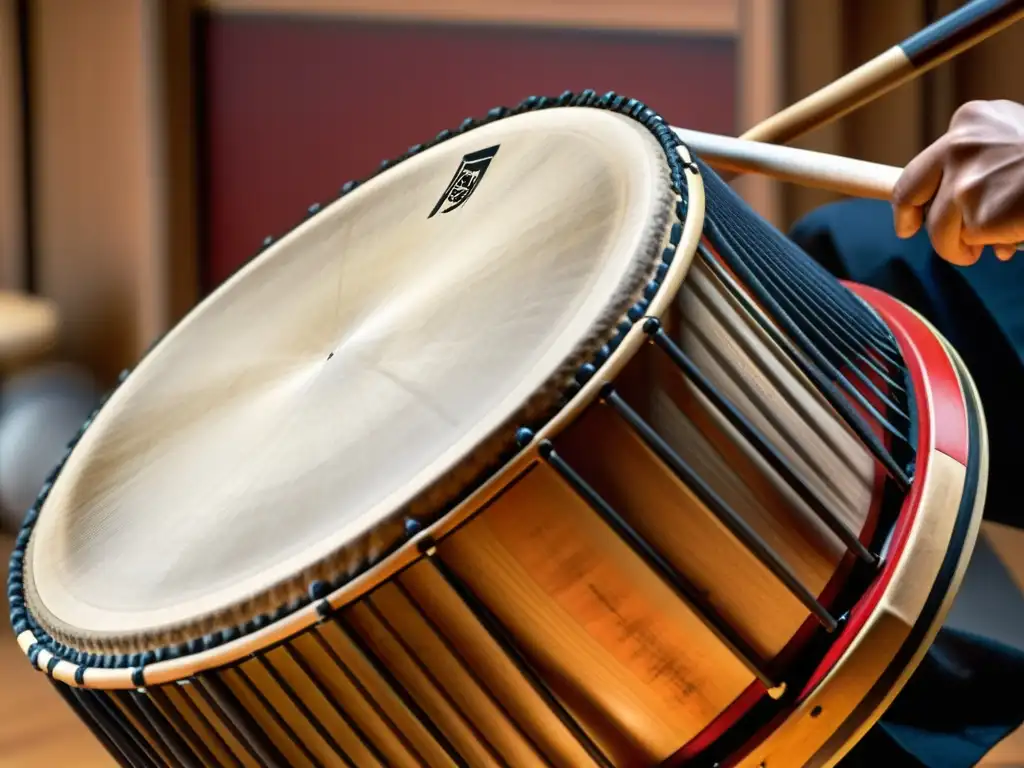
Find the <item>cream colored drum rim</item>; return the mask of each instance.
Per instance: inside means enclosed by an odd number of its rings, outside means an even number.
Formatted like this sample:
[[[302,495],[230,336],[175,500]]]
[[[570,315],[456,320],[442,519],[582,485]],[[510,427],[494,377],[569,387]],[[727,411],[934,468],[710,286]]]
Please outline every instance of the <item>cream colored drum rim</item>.
[[[37,665],[44,666],[57,678],[98,687],[132,687],[144,678],[149,683],[171,680],[232,661],[315,623],[319,612],[349,602],[419,557],[414,540],[404,542],[399,549],[344,585],[312,595],[303,606],[249,623],[240,636],[238,629],[183,644],[172,650],[124,653],[116,657],[101,653],[85,654],[54,642],[39,626],[26,609],[22,581],[22,557],[49,483],[32,513],[27,518],[12,565],[11,580],[18,597],[11,616],[23,646]],[[571,101],[564,97],[559,106],[593,106],[627,115],[646,125],[679,162],[669,162],[674,188],[686,188],[685,208],[677,205],[678,225],[665,227],[661,244],[676,257],[669,259],[658,289],[643,305],[644,311],[630,318],[633,324],[600,368],[604,380],[623,368],[647,338],[636,321],[642,317],[660,317],[679,289],[701,238],[704,210],[703,185],[689,153],[672,135],[659,117],[639,102],[585,92]],[[538,457],[536,447],[541,439],[557,433],[600,394],[597,377],[592,379],[540,429],[532,442],[452,511],[429,529],[434,538],[452,530]],[[518,112],[546,107],[541,100],[527,100]],[[491,111],[489,121],[504,116],[498,111]],[[90,425],[87,421],[78,436]],[[143,677],[140,667],[147,668]]]

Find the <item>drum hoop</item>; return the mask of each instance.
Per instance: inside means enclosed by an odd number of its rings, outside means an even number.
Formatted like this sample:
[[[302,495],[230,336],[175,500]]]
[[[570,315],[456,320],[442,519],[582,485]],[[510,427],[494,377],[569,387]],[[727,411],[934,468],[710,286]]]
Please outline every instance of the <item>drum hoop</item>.
[[[842,631],[805,684],[771,720],[730,753],[723,765],[757,765],[786,743],[799,743],[803,752],[793,758],[817,765],[832,765],[858,741],[910,678],[944,621],[973,552],[982,517],[988,469],[988,440],[983,409],[973,380],[954,349],[926,320],[898,301],[874,289],[849,284],[850,288],[888,323],[905,353],[923,430],[919,468],[912,493],[904,499],[894,534],[893,551],[870,589],[859,599]],[[905,550],[915,548],[914,539],[936,519],[950,529],[941,538],[942,549],[916,545],[921,561],[910,574]],[[951,500],[934,492],[928,474],[945,475],[950,464],[964,473],[961,497]],[[831,730],[821,725],[815,733],[815,710],[855,701],[847,716]],[[900,595],[901,586],[918,578],[923,567],[934,572],[925,596],[916,601]],[[692,755],[688,745],[666,764],[676,764]],[[928,495],[938,515],[924,515]],[[893,631],[892,615],[898,616],[899,631]],[[715,731],[714,739],[726,729],[724,722]]]
[[[114,689],[128,689],[183,679],[200,671],[217,668],[269,647],[310,627],[332,611],[352,601],[424,555],[422,541],[451,533],[539,459],[539,445],[563,429],[573,416],[599,397],[605,379],[617,374],[648,339],[642,320],[663,316],[679,289],[700,242],[704,223],[703,183],[693,156],[658,114],[641,102],[610,92],[601,96],[590,90],[575,94],[567,91],[555,99],[529,97],[514,109],[494,108],[483,121],[465,120],[457,131],[442,131],[431,144],[415,146],[395,161],[382,163],[375,176],[430,147],[475,128],[514,115],[554,107],[597,108],[630,118],[649,130],[664,151],[676,200],[662,242],[663,277],[652,279],[643,290],[643,297],[628,310],[607,345],[611,351],[582,364],[576,376],[578,391],[568,393],[565,402],[540,424],[515,430],[517,451],[498,467],[489,467],[453,502],[425,524],[407,518],[403,537],[357,572],[334,583],[312,582],[303,597],[280,606],[276,612],[256,615],[245,624],[193,638],[189,642],[133,653],[100,653],[83,651],[51,638],[31,613],[26,598],[24,567],[34,525],[53,485],[77,444],[117,389],[110,391],[68,445],[67,451],[48,477],[34,505],[26,515],[11,557],[8,584],[12,626],[29,661],[55,678],[72,685]],[[356,189],[362,182],[350,182],[343,186],[339,198]],[[268,237],[262,249],[236,270],[236,274],[274,242]],[[143,360],[159,346],[160,338],[144,353]],[[118,386],[130,375],[127,369],[119,376]]]
[[[911,361],[908,378],[914,389],[914,402],[922,432],[919,448],[920,465],[912,492],[903,499],[893,530],[893,545],[874,581],[850,609],[841,630],[798,688],[765,715],[750,717],[755,707],[768,696],[753,684],[697,736],[666,761],[666,765],[680,765],[698,756],[720,759],[723,765],[757,765],[778,740],[786,740],[793,731],[809,732],[815,729],[815,707],[831,708],[838,689],[842,698],[872,705],[882,693],[894,696],[921,660],[907,661],[902,678],[893,684],[891,668],[875,676],[863,670],[864,657],[890,657],[874,648],[888,642],[887,650],[904,655],[912,648],[926,648],[945,615],[971,554],[981,515],[987,466],[987,441],[984,418],[974,384],[961,361],[931,325],[884,293],[846,282],[853,293],[892,329],[905,358]],[[908,558],[904,556],[911,538],[938,518],[954,527],[942,550],[925,554],[926,565],[939,570],[929,589],[945,596],[944,606],[922,605],[918,614],[910,615],[915,606],[903,605],[902,617],[911,619],[905,642],[895,643],[885,621],[903,585],[918,574],[906,575]],[[940,509],[946,499],[938,499],[925,483],[937,452],[966,467],[967,477],[961,498]],[[806,750],[802,758],[822,765],[833,747],[846,751],[859,736],[849,737],[850,732],[878,719],[877,706],[867,715],[859,709],[824,739],[832,748],[809,747],[809,739],[800,742]],[[737,741],[734,736],[737,730],[745,734]],[[839,678],[838,688],[829,684]]]

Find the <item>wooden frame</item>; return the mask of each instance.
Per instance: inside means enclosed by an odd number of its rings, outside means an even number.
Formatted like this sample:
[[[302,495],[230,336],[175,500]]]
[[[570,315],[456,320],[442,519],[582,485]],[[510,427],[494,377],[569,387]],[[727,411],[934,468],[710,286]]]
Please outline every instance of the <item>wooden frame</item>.
[[[410,21],[493,23],[594,28],[620,28],[733,34],[739,27],[740,5],[748,0],[601,0],[587,3],[570,0],[450,0],[428,4],[418,0],[202,0],[199,7],[218,12],[232,12],[305,15],[338,15]]]
[[[0,0],[0,290],[22,290],[27,289],[25,268],[26,228],[26,209],[23,190],[24,180],[21,95],[22,81],[20,56],[21,48],[17,2],[13,0]]]
[[[779,111],[783,105],[783,63],[780,43],[783,32],[782,0],[740,0],[740,11],[736,33],[739,38],[740,59],[738,91],[739,95],[738,115],[742,130],[751,127]],[[735,187],[759,214],[777,226],[782,226],[783,212],[780,184],[765,176],[749,176],[735,181]]]
[[[131,364],[198,294],[186,286],[194,268],[196,250],[190,243],[192,162],[187,149],[193,129],[183,108],[181,80],[189,78],[188,37],[180,35],[180,14],[188,11],[188,4],[169,0],[111,0],[98,6],[53,0],[39,0],[30,5],[28,48],[33,77],[29,107],[33,114],[31,144],[33,153],[34,267],[38,292],[57,302],[62,320],[61,353],[68,359],[86,365],[108,382],[124,367]]]
[[[62,354],[89,366],[107,380],[138,353],[163,322],[161,273],[166,253],[162,244],[164,187],[157,157],[163,129],[155,104],[156,81],[152,51],[155,34],[151,4],[132,0],[116,0],[96,7],[56,0],[39,0],[30,6],[29,54],[35,77],[29,106],[33,113],[34,208],[36,213],[35,264],[38,291],[58,303],[63,321]]]

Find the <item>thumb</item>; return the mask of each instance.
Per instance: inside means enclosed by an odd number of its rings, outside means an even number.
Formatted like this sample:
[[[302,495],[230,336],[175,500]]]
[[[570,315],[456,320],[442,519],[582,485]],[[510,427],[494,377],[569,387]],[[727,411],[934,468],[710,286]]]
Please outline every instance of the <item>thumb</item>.
[[[941,183],[948,140],[943,136],[920,153],[908,163],[893,188],[892,199],[894,210],[894,224],[897,235],[902,238],[908,238],[915,234],[920,227],[924,217],[923,209],[935,195]]]

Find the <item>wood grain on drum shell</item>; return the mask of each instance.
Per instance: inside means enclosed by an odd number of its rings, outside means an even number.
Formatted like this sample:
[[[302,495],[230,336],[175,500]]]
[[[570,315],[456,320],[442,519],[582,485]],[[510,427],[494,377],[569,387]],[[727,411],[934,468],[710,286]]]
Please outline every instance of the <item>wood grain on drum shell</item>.
[[[930,369],[953,371],[939,344],[936,337],[890,310],[900,329],[923,427],[919,473],[902,521],[904,558],[885,563],[891,579],[848,649],[809,696],[778,700],[794,657],[802,655],[813,621],[815,638],[837,627],[831,611],[854,550],[840,540],[843,529],[867,542],[879,515],[878,473],[883,466],[900,488],[905,474],[866,416],[888,393],[864,398],[870,386],[855,363],[813,347],[832,307],[890,347],[885,324],[835,284],[819,279],[808,260],[754,220],[736,228],[767,253],[739,255],[723,227],[744,214],[741,204],[711,171],[704,182],[688,150],[676,146],[670,130],[638,102],[589,93],[560,100],[640,115],[663,149],[674,193],[654,199],[654,224],[638,216],[637,241],[666,247],[652,281],[619,324],[615,343],[575,370],[578,390],[548,421],[516,430],[519,453],[437,521],[406,520],[407,542],[354,580],[310,587],[309,597],[226,635],[194,638],[168,658],[123,655],[85,659],[45,635],[25,605],[22,566],[34,553],[17,552],[11,582],[19,640],[33,663],[63,683],[58,689],[109,725],[120,750],[142,762],[260,762],[264,764],[431,765],[642,765],[688,757],[752,705],[775,704],[787,717],[759,735],[747,760],[799,766],[842,751],[875,711],[850,719],[860,698],[873,704],[872,683],[886,676],[884,651],[910,633],[948,546],[965,475],[965,466],[938,450]],[[794,305],[787,280],[809,294],[812,309],[794,320],[804,299]],[[705,186],[717,195],[719,222],[704,219]],[[757,272],[781,253],[778,270],[767,290]],[[944,398],[962,392],[955,372],[937,391]],[[683,362],[690,359],[711,384],[702,390]],[[553,127],[563,113],[556,110],[526,123]],[[834,520],[812,508],[811,497],[825,500]],[[30,547],[35,511],[18,541]],[[607,121],[591,111],[572,114],[572,120]],[[699,246],[703,229],[718,252]],[[662,214],[682,218],[669,228]]]
[[[877,719],[901,688],[938,630],[966,567],[980,525],[987,468],[987,448],[983,418],[976,414],[979,443],[972,446],[968,440],[968,416],[964,388],[974,388],[967,375],[963,381],[952,360],[952,350],[910,310],[884,294],[859,286],[850,286],[880,312],[898,338],[915,387],[920,419],[916,481],[893,533],[886,564],[875,583],[855,609],[848,624],[791,711],[782,713],[739,754],[722,765],[755,768],[764,764],[785,767],[834,765]],[[967,460],[970,454],[974,471],[981,475],[981,487],[965,498],[964,491],[969,490]],[[908,657],[893,671],[889,664],[902,652]]]
[[[704,261],[693,268],[682,290],[680,306],[687,309],[682,343],[704,370],[714,374],[715,383],[735,403],[741,404],[777,446],[781,446],[822,496],[832,499],[864,541],[871,541],[878,515],[884,474],[831,410],[828,403],[750,314],[760,313],[760,323],[771,323],[763,308],[752,297],[744,311],[735,298],[740,285],[727,267],[713,277]],[[805,515],[797,522],[789,498],[767,515],[784,535],[796,535],[804,544],[795,550],[785,550],[790,560],[805,568],[817,558],[823,558],[824,572],[802,571],[802,577],[819,591],[819,600],[828,607],[846,584],[854,560],[827,534],[820,522]],[[818,624],[804,613],[785,614],[786,598],[764,594],[754,601],[761,612],[752,626],[745,624],[756,636],[773,627],[781,643],[772,648],[777,663],[783,666],[799,656],[813,638]],[[751,712],[767,695],[755,682],[671,758],[673,762],[685,762],[700,755]],[[755,497],[744,499],[744,507],[755,510],[773,496],[765,487],[767,479],[762,461],[756,471],[747,470],[724,487],[737,486],[760,490]],[[714,446],[736,471],[757,458],[745,444],[720,431]],[[716,584],[764,583],[753,574],[731,570],[744,559],[731,552],[720,559],[727,570],[717,575]],[[690,407],[685,411],[694,424],[722,419],[709,410],[703,418]],[[682,451],[685,440],[673,442]],[[722,280],[734,283],[728,291]],[[771,539],[778,547],[778,533]]]

